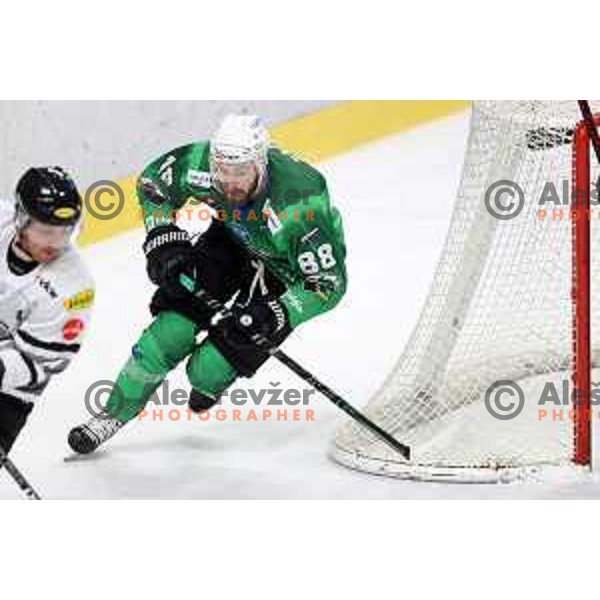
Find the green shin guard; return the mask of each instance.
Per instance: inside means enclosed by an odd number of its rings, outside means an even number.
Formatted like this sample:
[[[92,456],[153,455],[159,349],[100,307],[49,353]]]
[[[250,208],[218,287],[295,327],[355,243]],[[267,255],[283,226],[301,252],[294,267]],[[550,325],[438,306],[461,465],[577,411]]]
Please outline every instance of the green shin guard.
[[[227,361],[210,340],[206,340],[194,351],[187,364],[187,372],[188,378],[194,390],[204,395],[214,399],[218,399],[222,392],[229,388],[236,379],[238,374],[234,367]]]
[[[106,404],[106,412],[121,421],[128,421],[134,418],[144,407],[154,392],[158,388],[169,372],[194,350],[197,328],[192,321],[175,312],[162,312],[144,332],[133,348],[132,355],[119,374],[113,390]]]

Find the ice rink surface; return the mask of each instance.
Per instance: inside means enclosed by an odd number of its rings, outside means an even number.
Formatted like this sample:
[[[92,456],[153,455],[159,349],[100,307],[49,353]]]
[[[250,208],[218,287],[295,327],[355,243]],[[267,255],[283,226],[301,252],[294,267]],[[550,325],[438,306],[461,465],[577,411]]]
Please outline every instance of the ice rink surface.
[[[12,458],[46,499],[281,499],[600,498],[600,485],[595,477],[575,482],[524,483],[505,485],[457,485],[405,482],[352,471],[334,463],[326,456],[334,431],[344,415],[320,395],[312,398],[309,408],[315,411],[315,421],[293,421],[289,408],[287,423],[272,417],[262,421],[264,407],[255,408],[258,421],[243,420],[253,406],[242,407],[242,421],[232,420],[233,405],[225,402],[226,420],[188,421],[182,408],[180,421],[169,420],[166,407],[150,405],[150,409],[163,410],[163,420],[132,422],[97,453],[83,459],[64,461],[71,454],[65,441],[70,428],[88,418],[83,400],[87,388],[97,380],[114,380],[139,334],[150,319],[147,306],[152,293],[140,247],[144,234],[139,230],[84,250],[97,282],[97,301],[92,328],[81,353],[67,372],[51,384],[13,450]],[[363,406],[394,364],[415,323],[432,278],[434,268],[444,240],[459,179],[468,130],[468,115],[464,113],[367,145],[319,165],[328,178],[332,199],[343,214],[348,252],[349,290],[343,302],[332,312],[302,326],[284,346],[284,350],[358,407]],[[309,389],[307,385],[272,359],[255,377],[235,387],[271,388],[274,382],[282,388]],[[20,498],[18,490],[5,472],[0,472],[0,499]],[[182,368],[169,376],[170,388],[189,388]]]

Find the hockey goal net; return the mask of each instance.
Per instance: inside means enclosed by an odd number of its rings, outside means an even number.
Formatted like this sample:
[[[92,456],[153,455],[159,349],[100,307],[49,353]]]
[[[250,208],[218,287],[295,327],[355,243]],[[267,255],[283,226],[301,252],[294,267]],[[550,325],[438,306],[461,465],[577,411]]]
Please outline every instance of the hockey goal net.
[[[405,349],[391,373],[366,407],[365,414],[413,450],[408,462],[361,426],[349,421],[337,433],[332,449],[332,458],[347,466],[379,474],[423,480],[483,481],[508,480],[547,468],[588,469],[591,461],[590,416],[590,389],[599,349],[596,341],[600,318],[595,299],[600,291],[599,216],[596,186],[598,167],[576,101],[486,101],[473,103],[470,131],[459,191],[445,245],[422,313]],[[590,101],[594,115],[600,112],[600,101]]]

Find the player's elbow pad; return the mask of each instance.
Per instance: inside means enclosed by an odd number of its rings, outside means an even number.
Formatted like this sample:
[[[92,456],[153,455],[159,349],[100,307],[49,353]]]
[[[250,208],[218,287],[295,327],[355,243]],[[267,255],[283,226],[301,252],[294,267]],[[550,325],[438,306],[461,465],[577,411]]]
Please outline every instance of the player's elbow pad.
[[[138,196],[141,200],[146,200],[158,206],[161,206],[167,204],[168,198],[158,184],[150,178],[143,175],[139,177],[136,187]]]
[[[10,348],[0,352],[0,390],[7,393],[21,392],[27,394],[36,394],[41,392],[46,385],[49,377],[45,370],[40,366],[31,358],[15,349]]]

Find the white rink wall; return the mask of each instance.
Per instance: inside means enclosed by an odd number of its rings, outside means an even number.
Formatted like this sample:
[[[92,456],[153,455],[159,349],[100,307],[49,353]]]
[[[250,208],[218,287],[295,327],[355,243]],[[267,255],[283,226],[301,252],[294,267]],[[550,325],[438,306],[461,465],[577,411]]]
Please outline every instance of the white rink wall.
[[[208,137],[224,114],[232,112],[262,115],[269,127],[314,111],[334,101],[299,101],[245,100],[215,101],[0,101],[0,123],[2,160],[0,164],[0,196],[5,197],[12,193],[16,180],[22,171],[32,165],[60,164],[71,171],[80,185],[85,186],[99,179],[118,179],[137,171],[151,159],[166,149]]]

